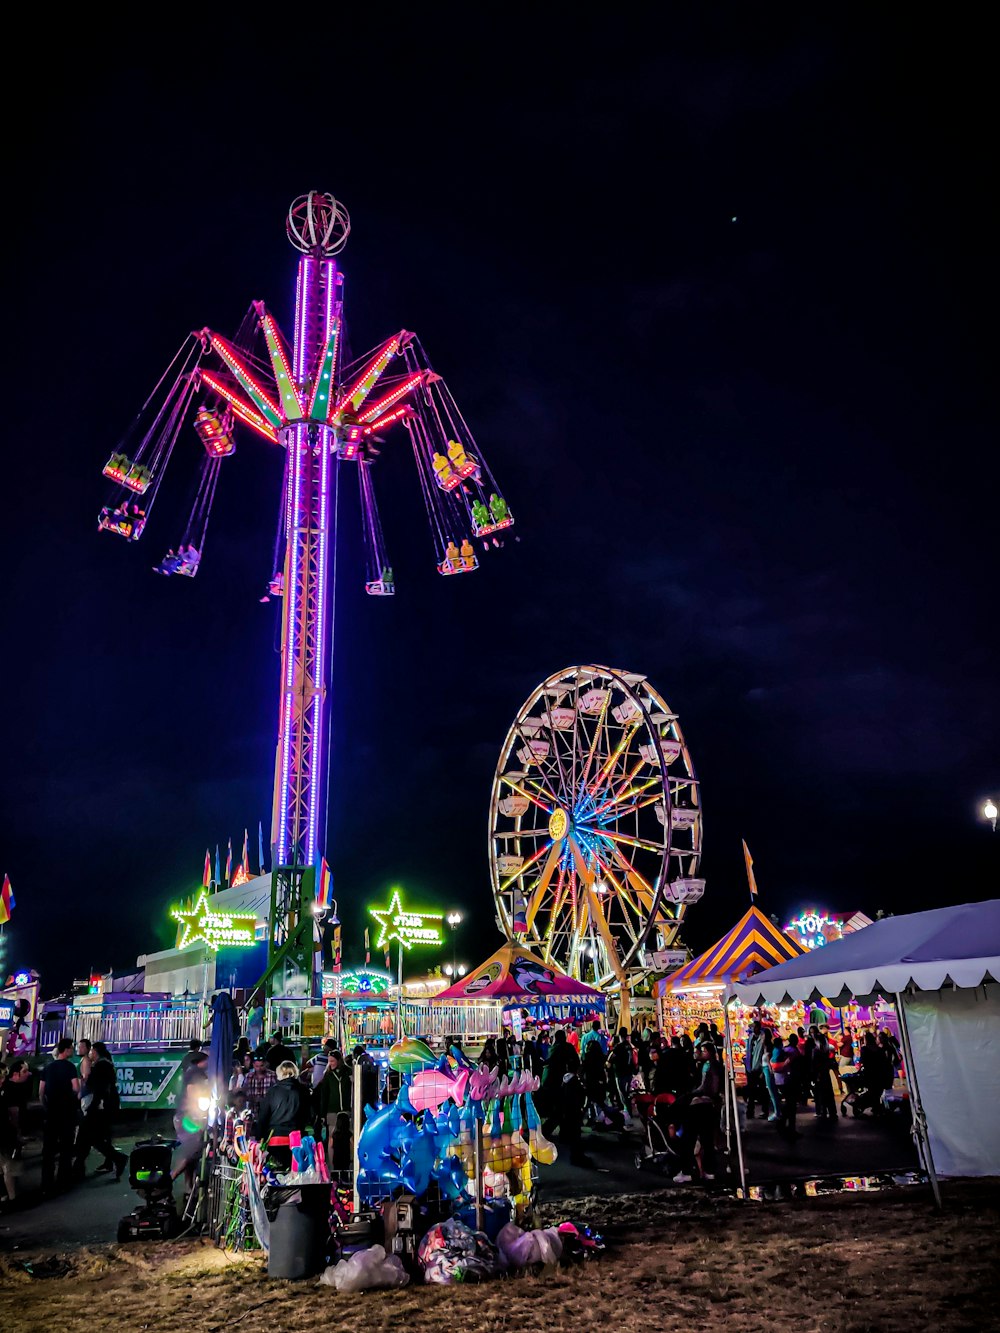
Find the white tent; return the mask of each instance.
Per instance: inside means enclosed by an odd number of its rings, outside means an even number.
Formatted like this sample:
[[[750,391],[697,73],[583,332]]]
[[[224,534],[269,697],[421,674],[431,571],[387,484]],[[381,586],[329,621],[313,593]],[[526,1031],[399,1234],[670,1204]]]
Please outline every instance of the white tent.
[[[1000,985],[1000,900],[990,900],[883,919],[824,947],[774,967],[730,988],[730,993],[748,1005],[829,999],[834,1003],[883,995],[896,1003],[903,1040],[916,1134],[929,1175],[975,1176],[1000,1175]]]

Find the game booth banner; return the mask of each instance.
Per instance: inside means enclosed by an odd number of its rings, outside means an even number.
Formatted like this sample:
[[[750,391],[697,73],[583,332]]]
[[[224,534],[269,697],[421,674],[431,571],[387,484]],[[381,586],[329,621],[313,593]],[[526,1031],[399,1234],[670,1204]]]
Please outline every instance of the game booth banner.
[[[535,1021],[566,1021],[593,1017],[605,1012],[606,1000],[601,992],[546,963],[521,946],[506,942],[499,950],[469,974],[433,998],[429,1003],[449,1005],[495,1002],[503,1011],[515,1011],[520,1017]]]
[[[751,906],[738,923],[710,948],[672,974],[656,983],[655,990],[660,1009],[660,1029],[666,1036],[689,1032],[703,1022],[715,1022],[721,1032],[724,1022],[723,1002],[726,989],[735,981],[744,980],[777,964],[802,955],[806,951],[797,941],[780,930],[755,906]],[[792,1002],[775,1008],[766,1016],[753,1007],[730,1007],[734,1070],[738,1080],[742,1076],[746,1032],[755,1017],[767,1017],[786,1032],[805,1023],[805,1009],[801,1003]]]

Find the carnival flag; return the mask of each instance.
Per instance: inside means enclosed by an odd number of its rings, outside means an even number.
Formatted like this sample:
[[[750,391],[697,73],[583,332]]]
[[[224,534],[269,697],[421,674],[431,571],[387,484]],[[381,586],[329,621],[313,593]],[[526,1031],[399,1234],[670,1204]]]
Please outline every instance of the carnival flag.
[[[742,843],[744,854],[747,874],[750,893],[752,898],[758,897],[758,890],[753,871],[753,862],[747,845],[744,839]]]
[[[366,927],[364,934],[365,956],[365,964],[370,966],[370,946],[369,931]]]
[[[262,821],[259,821],[258,838],[258,850],[259,854],[258,861],[260,874],[264,874],[264,852],[262,826]]]
[[[321,858],[316,897],[317,906],[322,909],[329,909],[332,904],[332,874],[325,858]]]
[[[6,924],[10,919],[12,911],[16,904],[13,890],[8,875],[5,873],[2,889],[0,893],[0,924]]]
[[[206,854],[203,873],[203,887],[208,888],[211,882],[212,877],[210,852],[206,848]]]
[[[245,828],[241,868],[247,880],[250,878],[250,873],[248,849],[248,832]]]
[[[226,868],[226,876],[225,876],[227,885],[231,883],[232,877],[232,849],[231,836],[228,845]]]
[[[217,844],[215,856],[214,869],[214,881],[217,889],[221,886],[220,859],[219,845]]]

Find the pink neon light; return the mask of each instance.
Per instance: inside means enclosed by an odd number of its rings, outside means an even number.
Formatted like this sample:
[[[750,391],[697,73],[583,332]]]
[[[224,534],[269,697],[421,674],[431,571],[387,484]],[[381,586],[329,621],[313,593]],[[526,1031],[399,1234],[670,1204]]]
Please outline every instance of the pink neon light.
[[[298,644],[296,639],[298,578],[301,566],[300,557],[300,534],[298,529],[301,495],[301,437],[304,427],[300,426],[293,431],[290,446],[294,448],[291,483],[293,498],[288,540],[291,547],[289,562],[289,585],[286,589],[286,648],[287,654],[285,688],[286,692],[286,720],[282,761],[282,789],[284,794],[286,818],[282,820],[280,858],[283,862],[288,849],[287,838],[287,815],[288,777],[290,765],[292,692],[295,666],[298,656]]]
[[[369,435],[380,430],[384,430],[397,421],[406,417],[412,413],[413,409],[408,405],[403,405],[388,414],[365,427],[365,434]]]
[[[423,381],[426,372],[420,371],[414,373],[375,403],[357,418],[363,424],[368,424],[388,408],[397,402],[417,385]]]
[[[350,388],[346,390],[338,401],[336,409],[338,412],[352,404],[355,397],[360,398],[355,406],[355,410],[368,395],[375,383],[399,348],[399,339],[395,337],[388,341],[356,379]]]
[[[255,392],[278,418],[282,415],[258,380],[249,372],[236,355],[235,351],[219,335],[212,333],[211,338],[211,346],[249,391]]]
[[[271,443],[278,443],[277,432],[266,420],[234,394],[228,386],[210,371],[200,371],[202,381],[232,405],[234,413],[242,421]]]

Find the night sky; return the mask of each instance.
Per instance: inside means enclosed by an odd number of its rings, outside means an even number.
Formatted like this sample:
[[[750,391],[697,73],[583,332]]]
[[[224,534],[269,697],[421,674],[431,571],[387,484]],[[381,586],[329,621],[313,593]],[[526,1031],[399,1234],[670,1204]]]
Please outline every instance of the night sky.
[[[393,434],[375,473],[397,597],[366,598],[355,477],[345,474],[339,545],[328,854],[345,923],[345,960],[361,961],[363,910],[397,882],[423,903],[467,912],[458,952],[471,965],[496,946],[485,835],[491,778],[508,725],[536,683],[560,669],[592,661],[644,673],[679,714],[704,791],[706,898],[689,916],[684,940],[700,950],[730,926],[748,902],[740,839],[749,841],[764,909],[783,918],[803,905],[897,912],[996,896],[1000,842],[977,812],[999,790],[996,403],[986,359],[995,344],[994,108],[976,34],[865,10],[717,9],[712,18],[624,10],[616,24],[444,7],[299,38],[273,19],[240,35],[200,16],[148,43],[80,27],[47,38],[32,101],[8,127],[5,557],[0,868],[16,889],[6,965],[39,969],[47,995],[91,969],[129,971],[138,953],[173,943],[166,910],[199,883],[205,851],[269,830],[277,699],[276,604],[259,604],[271,567],[281,475],[280,453],[245,433],[224,469],[198,578],[156,578],[150,568],[180,537],[201,447],[187,429],[143,539],[133,546],[95,529],[108,490],[100,469],[191,328],[234,334],[253,299],[263,299],[289,334],[296,257],[283,231],[288,205],[310,188],[333,192],[349,209],[354,230],[343,256],[349,343],[355,357],[401,328],[414,329],[454,393],[517,518],[516,534],[469,578],[439,578],[406,433]]]

